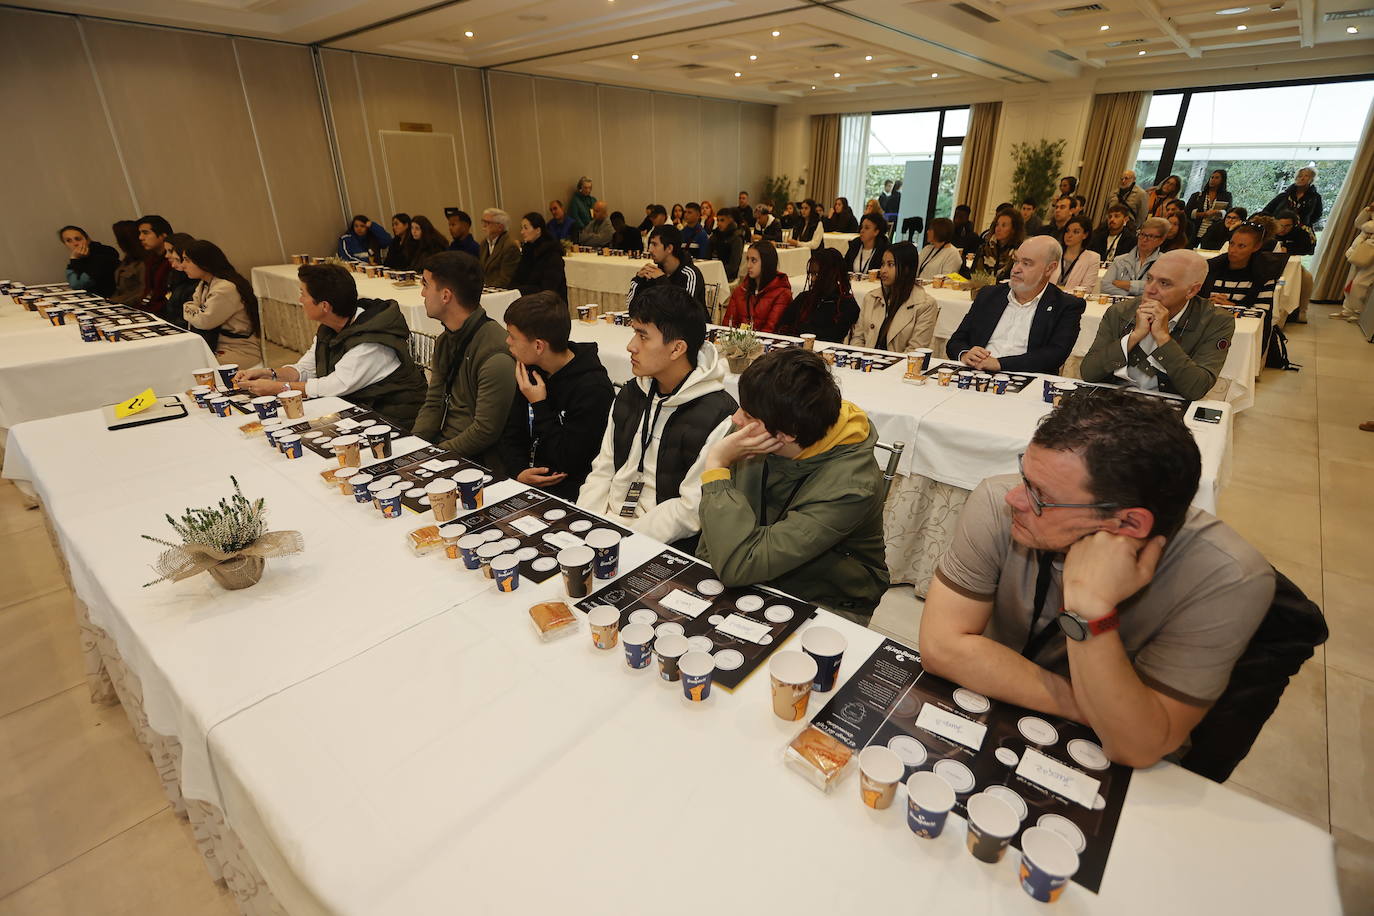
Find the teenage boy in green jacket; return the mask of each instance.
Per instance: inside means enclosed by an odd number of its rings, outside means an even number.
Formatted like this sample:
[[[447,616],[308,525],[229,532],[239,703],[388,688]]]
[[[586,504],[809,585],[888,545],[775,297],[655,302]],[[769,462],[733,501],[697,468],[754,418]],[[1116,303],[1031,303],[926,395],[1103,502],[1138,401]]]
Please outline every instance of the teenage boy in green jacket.
[[[873,451],[878,435],[862,409],[841,399],[839,388],[825,362],[811,350],[791,349],[768,352],[745,371],[739,382],[740,407],[733,419],[738,429],[708,449],[700,506],[701,538],[698,553],[727,585],[765,584],[826,607],[864,625],[889,585],[883,530],[883,481]]]
[[[431,255],[424,264],[421,292],[427,315],[443,323],[445,330],[436,341],[428,390],[414,426],[413,434],[495,470],[505,473],[498,446],[515,392],[514,362],[506,345],[506,328],[486,314],[480,303],[484,281],[478,260],[464,252],[446,251]]]

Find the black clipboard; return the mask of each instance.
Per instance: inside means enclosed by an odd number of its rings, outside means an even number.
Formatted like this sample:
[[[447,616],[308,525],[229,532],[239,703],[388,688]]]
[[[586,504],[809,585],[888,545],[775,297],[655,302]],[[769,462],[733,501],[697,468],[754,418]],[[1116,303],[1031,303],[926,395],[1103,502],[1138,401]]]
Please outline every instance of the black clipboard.
[[[119,420],[115,418],[115,405],[105,405],[102,410],[107,429],[111,431],[130,428],[186,417],[189,413],[184,403],[176,396],[159,399],[159,404]]]

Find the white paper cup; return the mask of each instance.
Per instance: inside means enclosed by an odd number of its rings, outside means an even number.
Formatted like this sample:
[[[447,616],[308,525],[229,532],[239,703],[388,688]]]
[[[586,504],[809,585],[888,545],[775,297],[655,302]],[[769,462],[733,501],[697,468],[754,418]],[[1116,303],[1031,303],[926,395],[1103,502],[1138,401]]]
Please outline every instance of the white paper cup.
[[[795,721],[804,718],[817,669],[816,661],[804,652],[785,651],[775,653],[769,663],[772,708],[775,714],[784,720]]]
[[[882,745],[870,745],[859,754],[860,774],[860,797],[866,806],[876,809],[887,809],[895,796],[897,786],[905,772],[905,765],[895,752]]]

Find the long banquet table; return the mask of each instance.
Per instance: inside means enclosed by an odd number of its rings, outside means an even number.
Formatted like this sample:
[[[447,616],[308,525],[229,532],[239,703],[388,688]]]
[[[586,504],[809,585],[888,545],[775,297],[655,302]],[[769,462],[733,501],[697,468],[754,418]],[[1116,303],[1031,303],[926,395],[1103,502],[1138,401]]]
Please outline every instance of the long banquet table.
[[[617,912],[651,906],[675,914],[714,908],[814,913],[908,906],[979,914],[1032,908],[1017,886],[1015,853],[988,867],[968,856],[957,820],[939,841],[918,841],[904,826],[901,790],[893,809],[874,812],[859,805],[852,775],[826,796],[783,767],[779,753],[800,725],[777,720],[768,709],[768,678],[760,673],[700,706],[685,704],[678,688],[589,646],[584,626],[569,640],[543,645],[531,633],[524,609],[536,601],[562,598],[558,578],[502,595],[484,578],[440,557],[412,558],[402,545],[403,534],[429,514],[391,521],[318,482],[325,458],[285,460],[235,429],[240,423],[193,409],[188,419],[108,433],[91,411],[16,426],[3,472],[37,490],[70,570],[96,697],[118,695],[178,811],[188,815],[212,876],[227,883],[244,913],[413,913],[475,911]],[[1071,887],[1058,907],[1067,912],[1338,911],[1331,838],[1308,824],[1167,763],[1134,773],[1100,894]],[[243,592],[222,592],[205,576],[143,589],[156,548],[136,536],[159,531],[162,511],[216,499],[233,473],[248,495],[268,498],[272,528],[303,531],[306,553],[269,562],[263,582]],[[840,676],[846,679],[880,640],[877,634],[821,611],[817,622],[839,629],[850,642]],[[636,535],[623,546],[621,575],[663,547]],[[833,876],[816,881],[798,869],[819,852]],[[92,448],[102,455],[102,476],[85,474]],[[310,416],[341,406],[326,398],[306,405]],[[490,488],[491,500],[520,487],[508,481]],[[706,866],[695,880],[680,871],[693,861]],[[1283,881],[1255,881],[1255,874],[1282,874]]]
[[[191,332],[144,340],[84,342],[74,320],[55,327],[36,313],[25,310],[8,296],[0,296],[0,437],[13,426],[26,421],[85,410],[122,401],[150,387],[161,396],[187,388],[191,370],[218,364],[202,337]]]
[[[617,257],[586,253],[573,253],[564,257],[564,266],[570,307],[594,303],[607,308],[622,309],[631,280],[647,261],[646,257]],[[708,287],[706,300],[708,306],[719,306],[727,302],[730,294],[729,282],[722,262],[708,259],[692,262],[699,268]]]
[[[1262,364],[1263,321],[1255,318],[1238,318],[1233,342],[1217,383],[1208,394],[1208,399],[1225,400],[1237,411],[1253,406],[1255,389]],[[936,301],[940,308],[931,344],[937,355],[945,354],[945,345],[971,307],[972,299],[968,291],[927,285],[925,289]],[[1079,365],[1093,343],[1102,317],[1111,305],[1099,303],[1094,297],[1087,305],[1080,324],[1080,333],[1062,370],[1068,377],[1079,377]],[[860,280],[852,282],[852,291],[859,302],[871,291],[878,288],[877,280]],[[797,295],[804,289],[805,277],[792,278],[793,295]]]

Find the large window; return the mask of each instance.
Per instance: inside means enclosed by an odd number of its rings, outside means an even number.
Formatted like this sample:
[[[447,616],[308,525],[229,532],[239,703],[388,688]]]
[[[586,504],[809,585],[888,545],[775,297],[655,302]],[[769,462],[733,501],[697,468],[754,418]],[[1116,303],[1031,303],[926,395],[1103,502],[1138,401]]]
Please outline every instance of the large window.
[[[920,188],[902,187],[902,217],[920,216],[927,222],[935,216],[951,216],[958,182],[962,143],[968,127],[969,107],[959,107],[918,111],[875,114],[871,117],[864,200],[878,197],[886,180],[903,180],[910,174],[924,175],[929,187]]]
[[[1226,169],[1234,205],[1256,212],[1292,183],[1298,169],[1309,165],[1317,170],[1316,186],[1328,216],[1348,173],[1374,92],[1374,80],[1258,86],[1223,90],[1198,90],[1156,93],[1152,98],[1135,166],[1139,183],[1148,188],[1174,173],[1183,181],[1183,198],[1203,187],[1212,169]],[[1313,228],[1320,232],[1322,220]]]

